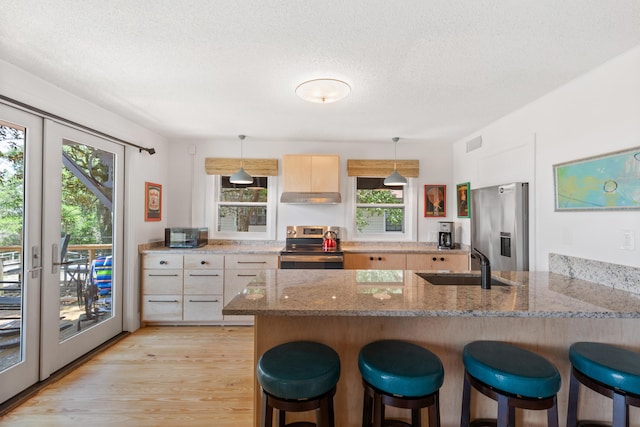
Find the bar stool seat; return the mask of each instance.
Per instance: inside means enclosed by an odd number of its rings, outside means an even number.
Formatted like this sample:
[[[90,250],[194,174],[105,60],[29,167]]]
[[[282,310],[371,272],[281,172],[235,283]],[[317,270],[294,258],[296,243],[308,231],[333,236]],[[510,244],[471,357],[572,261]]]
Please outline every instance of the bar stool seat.
[[[570,346],[569,355],[572,366],[567,421],[567,427],[574,427],[580,424],[577,419],[578,396],[580,383],[601,394],[613,398],[613,427],[629,426],[629,405],[640,406],[640,353],[604,343],[586,342],[578,342]],[[601,425],[590,421],[589,425]]]
[[[439,391],[444,379],[444,369],[440,360],[436,355],[424,348],[408,342],[397,340],[381,340],[366,345],[359,351],[358,364],[364,386],[363,427],[379,427],[383,425],[409,425],[397,420],[385,421],[385,405],[411,410],[413,426],[421,426],[420,408],[429,408],[429,426],[440,426],[439,403]]]
[[[259,359],[257,367],[257,377],[262,389],[262,416],[261,425],[268,427],[272,425],[273,409],[277,410],[278,425],[284,427],[286,412],[301,412],[320,409],[317,413],[317,426],[334,426],[333,398],[340,375],[340,362],[338,354],[332,348],[320,343],[305,341],[297,341],[282,344],[274,347],[265,352]],[[307,422],[298,422],[290,425],[315,425]]]
[[[496,425],[500,426],[515,425],[515,408],[530,409],[548,409],[548,426],[558,427],[557,402],[557,393],[560,389],[561,377],[556,367],[543,357],[524,349],[507,343],[494,341],[476,341],[466,345],[463,351],[463,361],[465,369],[461,426]],[[470,400],[471,386],[492,399],[498,401],[498,420],[477,420],[470,423]]]

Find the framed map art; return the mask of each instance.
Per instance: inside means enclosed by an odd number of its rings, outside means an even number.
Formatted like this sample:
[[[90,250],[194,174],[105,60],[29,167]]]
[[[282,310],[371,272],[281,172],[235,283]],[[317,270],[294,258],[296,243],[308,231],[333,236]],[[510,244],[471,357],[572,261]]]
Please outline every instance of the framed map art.
[[[629,149],[554,165],[555,211],[606,210],[617,210],[640,209],[640,147]]]

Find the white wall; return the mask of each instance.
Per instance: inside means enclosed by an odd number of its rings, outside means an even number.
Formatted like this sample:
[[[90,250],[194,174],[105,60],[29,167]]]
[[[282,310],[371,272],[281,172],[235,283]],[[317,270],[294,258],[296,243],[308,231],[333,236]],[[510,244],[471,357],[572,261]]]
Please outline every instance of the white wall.
[[[13,99],[113,136],[146,147],[154,147],[157,153],[153,156],[130,147],[126,149],[125,194],[125,278],[124,282],[125,294],[125,330],[136,330],[139,326],[139,267],[137,245],[162,239],[166,222],[166,214],[161,222],[144,222],[144,182],[149,181],[166,185],[168,178],[167,166],[169,157],[168,146],[166,139],[128,120],[67,92],[11,64],[0,60],[0,93]],[[168,197],[163,200],[163,211],[166,212]]]
[[[531,269],[546,271],[548,267],[548,253],[554,253],[631,266],[640,267],[640,211],[554,212],[554,190],[553,165],[559,163],[610,152],[640,146],[640,45],[630,51],[469,136],[462,139],[454,145],[454,179],[455,183],[470,181],[472,189],[514,181],[529,181],[532,206],[531,218]],[[636,248],[631,251],[621,249],[624,229],[634,231],[636,238]],[[479,135],[483,136],[483,147],[466,154],[466,142]],[[464,243],[469,243],[469,220],[462,222]]]
[[[298,205],[277,203],[277,240],[285,240],[286,225],[334,225],[346,227],[345,240],[349,240],[350,231],[346,200],[352,192],[346,170],[347,159],[393,159],[394,148],[392,141],[372,143],[342,141],[338,142],[315,141],[311,142],[286,142],[261,140],[248,135],[244,142],[244,157],[249,158],[278,158],[280,173],[278,193],[278,201],[282,190],[281,180],[282,172],[281,160],[283,154],[339,154],[341,163],[340,185],[343,202],[336,205]],[[172,141],[170,147],[171,169],[170,195],[172,202],[168,209],[170,226],[201,226],[209,224],[209,219],[204,217],[205,204],[208,199],[206,181],[211,178],[204,173],[205,157],[240,157],[240,148],[236,135],[224,139]],[[423,218],[424,184],[448,184],[452,181],[451,161],[451,146],[446,144],[420,141],[416,142],[401,139],[398,143],[398,159],[420,159],[420,176],[416,178],[418,185],[418,241],[435,241],[436,237],[429,234],[437,231],[437,222],[444,219]],[[448,220],[454,220],[455,204],[450,202],[448,206]],[[454,200],[454,189],[448,185],[448,201]],[[188,153],[195,148],[195,154]]]

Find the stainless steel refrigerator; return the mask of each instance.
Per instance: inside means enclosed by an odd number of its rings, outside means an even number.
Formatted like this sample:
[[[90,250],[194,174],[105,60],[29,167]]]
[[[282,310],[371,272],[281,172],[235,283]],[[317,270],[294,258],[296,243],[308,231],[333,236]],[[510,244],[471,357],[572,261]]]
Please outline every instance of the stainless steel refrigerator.
[[[471,249],[475,248],[488,256],[493,271],[529,271],[528,199],[528,183],[517,182],[507,184],[471,190],[471,204],[470,208],[471,226]],[[472,270],[480,270],[480,265],[477,259],[472,258]]]

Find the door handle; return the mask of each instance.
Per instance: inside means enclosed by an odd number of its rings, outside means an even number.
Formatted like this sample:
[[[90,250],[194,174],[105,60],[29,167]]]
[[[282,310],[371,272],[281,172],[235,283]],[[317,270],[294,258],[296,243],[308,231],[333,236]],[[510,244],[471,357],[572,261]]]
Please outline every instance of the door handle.
[[[39,246],[32,246],[31,250],[32,268],[28,270],[28,271],[33,279],[38,278],[39,271],[43,269],[42,264],[41,266],[40,250]]]

